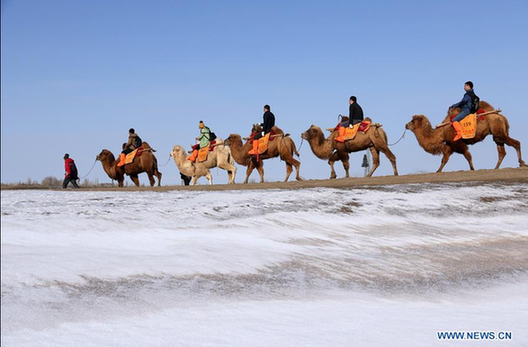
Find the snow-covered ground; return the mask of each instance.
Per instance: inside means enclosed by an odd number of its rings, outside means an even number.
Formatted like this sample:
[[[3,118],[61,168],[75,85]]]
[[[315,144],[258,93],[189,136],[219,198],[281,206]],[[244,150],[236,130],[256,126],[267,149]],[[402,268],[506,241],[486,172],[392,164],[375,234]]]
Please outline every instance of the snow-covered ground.
[[[428,184],[344,190],[318,189],[287,191],[159,192],[2,191],[1,246],[2,292],[1,305],[2,346],[500,346],[528,346],[528,189],[527,185],[476,184],[440,185]],[[512,332],[511,340],[442,341],[436,337],[438,331]]]

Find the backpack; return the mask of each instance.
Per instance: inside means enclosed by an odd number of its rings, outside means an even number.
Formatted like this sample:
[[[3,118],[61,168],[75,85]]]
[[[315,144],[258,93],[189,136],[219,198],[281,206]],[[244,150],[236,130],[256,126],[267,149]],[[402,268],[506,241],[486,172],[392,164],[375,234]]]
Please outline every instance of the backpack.
[[[479,110],[480,106],[479,107],[480,99],[474,92],[470,92],[472,93],[468,93],[471,99],[472,104],[470,109],[471,113],[475,113]]]
[[[211,131],[209,127],[205,127],[209,132],[209,141],[211,142],[215,140],[216,140],[217,137],[215,133]]]
[[[143,141],[142,141],[140,137],[136,134],[136,136],[134,142],[134,146],[136,149],[142,146]]]
[[[78,179],[78,171],[75,163],[73,161],[69,163],[70,171],[70,179]]]

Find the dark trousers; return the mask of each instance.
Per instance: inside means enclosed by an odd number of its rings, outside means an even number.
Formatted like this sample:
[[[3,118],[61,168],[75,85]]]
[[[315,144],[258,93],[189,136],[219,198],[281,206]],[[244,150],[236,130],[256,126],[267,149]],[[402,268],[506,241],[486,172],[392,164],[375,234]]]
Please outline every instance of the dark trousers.
[[[65,178],[63,182],[63,189],[66,189],[69,183],[71,182],[74,188],[79,188],[79,187],[76,181],[77,181],[76,179],[66,178]]]

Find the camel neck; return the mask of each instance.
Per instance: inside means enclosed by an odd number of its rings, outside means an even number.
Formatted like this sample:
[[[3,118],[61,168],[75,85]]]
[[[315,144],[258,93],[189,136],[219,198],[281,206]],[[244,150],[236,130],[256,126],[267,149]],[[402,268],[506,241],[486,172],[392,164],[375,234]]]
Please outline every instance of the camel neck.
[[[324,135],[321,131],[317,136],[312,138],[308,142],[313,152],[318,158],[323,159],[329,159],[333,152],[332,144],[330,139],[325,139]]]
[[[248,151],[244,151],[244,146],[241,139],[237,139],[233,141],[232,140],[230,146],[232,155],[234,160],[240,165],[246,166],[249,160],[249,156]]]

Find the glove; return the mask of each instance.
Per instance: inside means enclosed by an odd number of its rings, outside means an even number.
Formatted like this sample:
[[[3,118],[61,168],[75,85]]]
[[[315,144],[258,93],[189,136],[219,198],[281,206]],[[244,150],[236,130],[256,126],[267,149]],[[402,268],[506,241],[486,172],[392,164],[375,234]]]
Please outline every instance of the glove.
[[[261,134],[263,136],[265,136],[265,132],[263,130]]]

